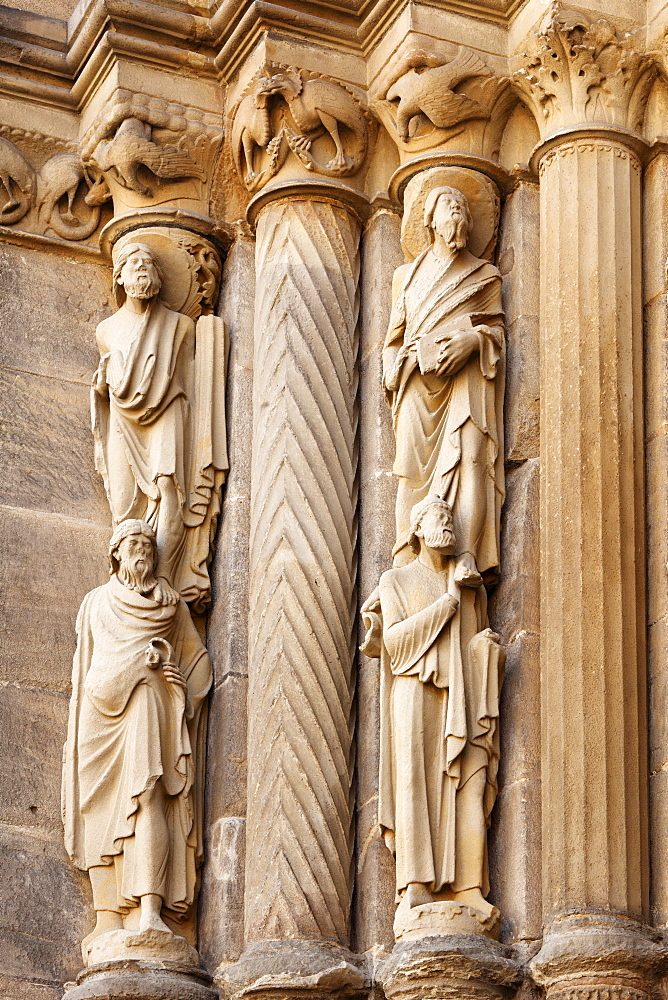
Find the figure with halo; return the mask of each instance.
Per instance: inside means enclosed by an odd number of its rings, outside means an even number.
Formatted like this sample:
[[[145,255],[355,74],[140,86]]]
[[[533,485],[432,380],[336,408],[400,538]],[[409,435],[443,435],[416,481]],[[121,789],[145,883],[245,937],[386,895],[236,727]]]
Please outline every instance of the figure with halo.
[[[212,316],[201,316],[196,325],[191,317],[168,307],[159,296],[167,280],[153,248],[141,242],[126,242],[116,252],[112,279],[118,310],[97,326],[96,337],[101,359],[93,380],[91,400],[96,467],[103,478],[115,526],[129,518],[142,518],[155,529],[160,555],[156,573],[163,598],[176,602],[179,594],[201,612],[209,597],[208,563],[210,558],[210,543],[220,503],[220,491],[227,466],[224,412],[224,330],[222,321]]]
[[[403,231],[419,229],[423,249],[414,260],[396,269],[393,282],[393,306],[383,354],[383,385],[392,410],[396,447],[394,470],[399,479],[396,508],[395,566],[413,559],[408,540],[411,507],[431,492],[444,496],[452,508],[458,548],[455,574],[458,585],[476,587],[493,579],[497,571],[500,509],[504,493],[502,431],[504,328],[500,274],[490,262],[475,256],[467,247],[474,227],[468,198],[459,188],[447,184],[449,168],[435,168],[413,178],[407,187]]]

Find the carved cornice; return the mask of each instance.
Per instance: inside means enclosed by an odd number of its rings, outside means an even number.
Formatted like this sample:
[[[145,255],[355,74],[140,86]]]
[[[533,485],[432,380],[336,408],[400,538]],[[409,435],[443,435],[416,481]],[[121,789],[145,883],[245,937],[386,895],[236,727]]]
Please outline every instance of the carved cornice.
[[[378,38],[409,4],[411,0],[298,0],[294,3],[259,0],[221,0],[196,6],[181,0],[172,0],[168,6],[149,0],[95,0],[76,10],[68,22],[5,7],[0,28],[0,92],[27,97],[40,103],[74,111],[84,106],[112,61],[121,59],[165,69],[185,71],[201,80],[229,79],[239,61],[268,29],[297,35],[363,56],[376,44]],[[429,6],[505,25],[526,0],[437,0]]]
[[[534,111],[542,137],[558,130],[590,122],[598,122],[636,130],[640,128],[649,91],[656,73],[656,67],[651,57],[636,50],[636,40],[629,33],[620,38],[614,26],[604,18],[592,22],[583,14],[562,9],[558,3],[553,3],[538,31],[530,36],[523,51],[516,58],[517,69],[514,74],[516,85]]]

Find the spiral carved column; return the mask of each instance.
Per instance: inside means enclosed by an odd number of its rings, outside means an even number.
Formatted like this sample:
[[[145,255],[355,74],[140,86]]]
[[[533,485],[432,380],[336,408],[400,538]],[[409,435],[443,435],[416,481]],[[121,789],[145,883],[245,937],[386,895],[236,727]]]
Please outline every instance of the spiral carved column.
[[[360,224],[346,207],[322,200],[293,198],[272,202],[261,210],[257,223],[253,447],[251,501],[249,653],[249,799],[246,878],[246,954],[227,978],[241,976],[247,985],[266,960],[268,974],[287,973],[295,985],[304,949],[320,951],[323,974],[336,967],[346,980],[360,978],[348,959],[352,840],[353,670],[357,516],[356,374]]]

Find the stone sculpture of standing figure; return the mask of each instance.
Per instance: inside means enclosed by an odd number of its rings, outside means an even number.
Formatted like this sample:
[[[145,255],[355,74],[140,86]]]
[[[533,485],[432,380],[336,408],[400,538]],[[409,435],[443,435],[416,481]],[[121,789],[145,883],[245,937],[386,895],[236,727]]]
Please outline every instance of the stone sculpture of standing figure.
[[[166,597],[155,576],[157,553],[155,532],[142,520],[126,520],[116,527],[109,546],[111,580],[85,596],[77,620],[78,641],[73,666],[71,703],[63,772],[63,814],[66,849],[76,865],[90,874],[97,924],[83,944],[84,961],[97,962],[122,954],[131,934],[134,957],[142,958],[141,948],[158,948],[158,955],[196,961],[196,953],[164,923],[183,920],[194,900],[197,871],[202,852],[202,816],[206,698],[212,679],[210,659],[183,600]]]
[[[396,511],[395,566],[414,558],[407,543],[411,507],[431,492],[442,494],[452,507],[458,547],[456,577],[461,585],[474,586],[494,578],[499,563],[498,544],[500,509],[504,494],[502,430],[504,324],[501,297],[501,278],[495,266],[474,256],[467,248],[473,222],[466,197],[457,188],[441,185],[431,189],[423,202],[423,225],[431,236],[431,244],[413,261],[396,269],[393,285],[393,306],[383,354],[384,386],[392,410],[396,444],[394,471],[399,478]]]
[[[190,602],[207,602],[209,587],[207,567],[210,556],[211,526],[218,511],[218,496],[226,464],[224,412],[214,401],[224,393],[224,385],[215,385],[217,374],[225,365],[216,355],[225,349],[215,345],[208,359],[199,346],[200,324],[215,317],[200,318],[197,327],[190,317],[166,307],[158,296],[164,279],[153,251],[142,243],[126,243],[117,254],[113,274],[114,293],[120,306],[117,312],[97,326],[96,337],[101,359],[93,380],[92,412],[96,467],[103,477],[115,526],[128,518],[143,518],[155,529],[161,560],[156,574]]]
[[[485,898],[488,892],[486,833],[496,793],[496,777],[499,753],[498,710],[505,655],[496,635],[488,626],[485,588],[461,587],[457,580],[456,544],[451,507],[438,495],[429,495],[411,510],[408,542],[415,560],[382,574],[378,589],[362,611],[370,630],[364,649],[368,655],[381,655],[381,755],[379,793],[379,823],[389,848],[396,856],[397,913],[395,919],[396,937],[435,925],[441,933],[460,931],[495,932],[499,913]]]

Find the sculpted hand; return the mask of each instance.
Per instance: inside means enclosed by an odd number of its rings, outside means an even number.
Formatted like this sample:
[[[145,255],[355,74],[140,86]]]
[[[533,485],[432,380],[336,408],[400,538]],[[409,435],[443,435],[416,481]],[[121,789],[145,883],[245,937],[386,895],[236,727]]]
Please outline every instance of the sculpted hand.
[[[462,368],[469,358],[479,347],[479,341],[477,333],[472,330],[465,330],[455,332],[444,339],[440,357],[440,365],[441,373],[445,375],[453,375]]]
[[[186,681],[177,665],[167,663],[166,662],[163,666],[162,670],[163,676],[167,684],[185,693],[187,689]]]
[[[108,397],[109,390],[106,373],[107,363],[109,355],[104,355],[101,359],[98,367],[93,376],[92,385],[93,388],[96,393],[104,398]]]
[[[153,592],[154,599],[160,604],[164,606],[172,606],[178,603],[179,599],[179,595],[164,578],[158,578],[155,586]]]

